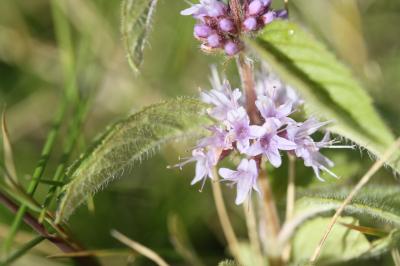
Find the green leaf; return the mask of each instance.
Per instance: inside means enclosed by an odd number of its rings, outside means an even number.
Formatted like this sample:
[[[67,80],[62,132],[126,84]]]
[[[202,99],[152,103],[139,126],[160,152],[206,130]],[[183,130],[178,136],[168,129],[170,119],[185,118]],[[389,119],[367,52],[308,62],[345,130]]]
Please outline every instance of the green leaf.
[[[345,207],[342,216],[350,216],[363,221],[368,221],[373,223],[375,227],[380,225],[385,226],[385,229],[389,228],[396,229],[400,229],[400,188],[383,186],[381,187],[369,187],[365,188],[358,194],[354,197],[350,204]],[[280,236],[280,245],[283,245],[305,222],[318,216],[332,216],[342,203],[349,193],[348,189],[330,189],[328,192],[322,191],[314,194],[310,194],[302,197],[296,202],[294,215],[292,220],[285,225]]]
[[[318,261],[319,264],[324,265],[330,263],[336,263],[351,260],[368,251],[371,247],[371,245],[365,236],[361,233],[350,229],[338,223],[332,230],[325,244]],[[330,221],[330,218],[321,218],[321,217],[309,221],[302,226],[295,235],[292,242],[292,251],[293,259],[296,265],[300,262],[308,260],[311,256],[320,239],[327,227]],[[341,222],[354,223],[354,219],[348,217],[339,219]]]
[[[56,220],[58,222],[65,219],[83,202],[90,196],[103,187],[116,177],[121,175],[127,168],[132,167],[134,163],[148,157],[156,149],[161,145],[169,141],[196,136],[198,136],[204,132],[204,125],[210,125],[211,121],[205,113],[206,105],[199,101],[194,99],[184,98],[179,98],[150,106],[135,114],[111,126],[75,164],[69,169],[68,176],[71,180],[63,189],[64,192],[58,208]]]
[[[267,26],[255,41],[248,41],[249,46],[265,61],[269,64],[276,73],[284,80],[299,91],[306,101],[306,111],[309,115],[320,116],[324,119],[335,121],[329,130],[346,138],[365,148],[374,155],[380,157],[387,148],[395,141],[391,132],[384,123],[374,108],[372,100],[353,77],[350,70],[336,59],[334,55],[327,50],[325,46],[295,24],[287,21],[276,21]],[[388,164],[396,170],[400,171],[398,160],[391,160]],[[397,153],[396,158],[400,158]]]
[[[151,26],[151,18],[158,0],[123,0],[122,5],[122,14],[121,31],[129,63],[132,69],[137,72],[143,60],[143,52]]]

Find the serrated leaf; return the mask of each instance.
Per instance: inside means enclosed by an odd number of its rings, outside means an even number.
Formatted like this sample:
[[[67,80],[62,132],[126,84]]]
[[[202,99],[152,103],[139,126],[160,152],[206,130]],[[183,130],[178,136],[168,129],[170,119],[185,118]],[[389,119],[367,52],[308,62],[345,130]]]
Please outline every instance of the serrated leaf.
[[[126,49],[128,61],[132,69],[137,72],[143,60],[143,52],[151,26],[151,18],[158,0],[123,0],[122,5],[122,12],[121,31],[125,48]]]
[[[267,26],[255,41],[248,41],[249,46],[280,75],[283,80],[297,89],[306,100],[306,110],[309,115],[320,116],[321,118],[335,121],[329,130],[346,138],[365,148],[373,154],[379,157],[395,141],[391,132],[384,123],[374,108],[372,100],[353,77],[349,69],[337,60],[334,55],[327,50],[325,46],[295,24],[287,21],[276,21]],[[392,159],[388,164],[396,170],[400,171],[398,161],[399,157],[396,153],[396,160]]]
[[[68,175],[71,181],[63,188],[64,192],[60,203],[58,207],[56,221],[59,222],[66,219],[76,208],[90,196],[110,182],[113,178],[121,175],[128,167],[132,167],[135,162],[142,160],[145,156],[150,154],[161,145],[170,141],[189,137],[198,136],[203,133],[205,125],[209,125],[211,121],[205,113],[206,105],[199,101],[194,99],[184,98],[179,98],[150,106],[135,114],[111,126],[94,144],[69,170]]]

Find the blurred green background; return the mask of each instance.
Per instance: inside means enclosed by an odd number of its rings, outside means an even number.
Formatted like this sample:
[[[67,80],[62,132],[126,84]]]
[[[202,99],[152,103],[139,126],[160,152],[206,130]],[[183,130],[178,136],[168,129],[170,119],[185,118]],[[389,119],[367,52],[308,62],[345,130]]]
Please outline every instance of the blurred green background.
[[[77,75],[77,83],[82,94],[92,94],[91,108],[74,159],[90,143],[91,139],[113,121],[159,100],[180,95],[197,95],[199,87],[208,88],[209,64],[219,64],[220,70],[225,70],[235,86],[239,84],[233,62],[216,55],[206,56],[200,52],[197,41],[192,37],[193,19],[178,15],[187,5],[184,0],[159,0],[141,74],[136,77],[127,64],[120,33],[120,1],[96,0],[60,0],[63,11],[70,22]],[[206,187],[202,193],[198,192],[199,187],[191,187],[189,183],[194,174],[193,167],[185,167],[184,171],[167,170],[165,166],[177,163],[180,155],[186,156],[193,142],[172,144],[162,149],[160,153],[141,164],[94,197],[95,208],[91,212],[83,205],[73,216],[69,223],[75,236],[89,249],[123,248],[110,235],[110,229],[116,229],[133,239],[154,249],[173,265],[188,265],[172,244],[175,232],[167,225],[177,216],[186,229],[195,249],[207,265],[213,265],[228,256],[214,207],[210,188]],[[0,106],[6,106],[8,123],[18,174],[26,183],[40,155],[40,150],[61,97],[64,83],[49,0],[0,0]],[[349,66],[375,100],[376,107],[397,136],[400,132],[400,1],[396,0],[379,1],[375,0],[291,0],[290,5],[291,19],[297,21],[323,41]],[[372,161],[367,154],[359,151],[334,151],[326,152],[337,165],[333,170],[342,178],[336,181],[328,177],[325,183],[318,182],[310,171],[298,164],[297,184],[303,187],[323,187],[354,183],[366,170]],[[43,244],[14,265],[56,265],[69,264],[69,260],[44,259],[46,255],[59,253],[51,244]],[[278,202],[283,205],[287,170],[283,167],[270,172]],[[239,237],[246,237],[242,208],[227,204]],[[0,205],[0,240],[6,236],[12,215]],[[373,182],[398,184],[390,170],[382,170]],[[106,265],[126,265],[127,255],[102,258]],[[54,155],[44,177],[51,178],[58,157]],[[17,237],[17,243],[23,243],[31,232],[26,228]],[[234,191],[227,187],[224,192],[228,202],[233,202]],[[54,154],[60,154],[65,134],[63,130]],[[368,262],[372,265],[391,263],[386,257]],[[149,261],[139,258],[131,265],[152,265]],[[39,200],[45,192],[44,188],[37,193]],[[281,2],[275,1],[275,5],[282,6]]]

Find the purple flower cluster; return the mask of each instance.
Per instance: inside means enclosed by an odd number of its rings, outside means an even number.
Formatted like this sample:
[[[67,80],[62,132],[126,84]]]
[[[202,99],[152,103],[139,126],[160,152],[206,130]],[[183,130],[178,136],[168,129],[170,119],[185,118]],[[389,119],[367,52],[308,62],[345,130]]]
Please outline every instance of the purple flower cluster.
[[[298,122],[290,117],[303,103],[292,89],[282,84],[279,80],[272,77],[259,76],[256,83],[257,99],[255,103],[262,123],[258,125],[251,124],[249,117],[243,105],[244,101],[240,89],[232,89],[227,79],[221,83],[217,74],[213,73],[212,90],[201,92],[201,97],[204,102],[211,105],[207,112],[217,123],[209,128],[210,136],[199,140],[191,158],[178,165],[180,167],[189,162],[196,162],[196,174],[193,180],[192,185],[200,181],[204,184],[207,178],[215,179],[215,170],[219,161],[232,153],[238,153],[242,158],[236,170],[220,168],[218,172],[223,179],[237,185],[237,193],[236,204],[243,203],[252,190],[259,192],[257,181],[260,163],[263,159],[267,161],[274,167],[278,168],[282,165],[281,152],[287,152],[303,160],[305,165],[313,169],[318,179],[323,180],[320,175],[320,171],[325,171],[335,177],[337,176],[328,169],[333,166],[333,162],[320,153],[320,149],[333,147],[334,142],[329,140],[329,133],[320,141],[316,141],[310,136],[330,122],[320,122],[313,117],[303,122]]]
[[[243,44],[239,38],[240,34],[255,32],[262,28],[267,24],[271,22],[276,18],[286,18],[287,14],[286,10],[279,10],[275,11],[270,8],[271,4],[271,0],[257,0],[245,1],[242,7],[243,15],[239,22],[229,5],[217,0],[200,0],[200,4],[194,4],[189,8],[182,11],[181,15],[191,15],[198,21],[194,28],[194,36],[202,42],[201,49],[207,52],[212,52],[222,48],[228,56],[233,56],[243,49]]]

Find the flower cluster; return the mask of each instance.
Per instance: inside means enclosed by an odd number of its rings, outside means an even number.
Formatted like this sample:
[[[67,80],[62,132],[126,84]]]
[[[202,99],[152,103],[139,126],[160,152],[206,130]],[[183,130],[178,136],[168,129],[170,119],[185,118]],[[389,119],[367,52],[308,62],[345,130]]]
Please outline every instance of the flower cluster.
[[[310,136],[330,122],[319,122],[315,117],[302,122],[295,121],[291,116],[303,103],[292,89],[282,84],[278,79],[268,76],[259,75],[256,86],[257,98],[255,103],[262,123],[256,125],[251,123],[247,112],[243,105],[243,96],[239,89],[232,90],[229,83],[226,79],[221,83],[217,74],[214,73],[212,81],[213,90],[201,92],[201,97],[204,102],[210,104],[208,114],[215,119],[216,124],[208,128],[211,134],[207,137],[199,140],[192,153],[192,157],[178,165],[180,167],[189,162],[196,162],[196,174],[193,180],[192,185],[200,181],[204,184],[207,178],[216,179],[213,172],[219,161],[234,152],[240,155],[242,159],[236,170],[224,168],[219,169],[219,175],[225,180],[237,185],[237,193],[236,204],[242,204],[253,189],[259,192],[257,184],[258,173],[261,161],[266,160],[274,167],[278,168],[282,165],[281,152],[287,152],[303,160],[305,165],[313,169],[318,179],[323,180],[320,175],[320,171],[325,171],[335,177],[337,176],[328,169],[333,166],[333,162],[320,153],[320,149],[333,147],[334,141],[330,141],[328,132],[320,142],[315,140]]]
[[[230,56],[237,54],[244,47],[239,38],[240,34],[256,32],[267,24],[271,22],[276,18],[287,18],[287,10],[279,10],[275,11],[270,8],[271,4],[271,0],[259,0],[245,1],[241,9],[244,13],[239,20],[232,9],[229,5],[217,0],[200,0],[200,4],[194,4],[189,8],[182,11],[181,15],[191,15],[198,21],[194,28],[194,36],[202,42],[201,48],[203,51],[210,52],[220,49],[224,49],[225,53]]]

